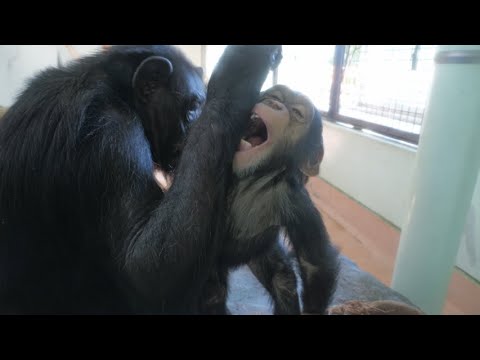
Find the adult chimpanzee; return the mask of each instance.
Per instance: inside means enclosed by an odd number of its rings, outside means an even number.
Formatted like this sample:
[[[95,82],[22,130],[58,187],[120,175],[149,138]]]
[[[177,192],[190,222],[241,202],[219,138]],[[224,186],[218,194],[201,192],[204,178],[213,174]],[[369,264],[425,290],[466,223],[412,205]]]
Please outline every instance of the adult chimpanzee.
[[[281,57],[281,46],[243,46],[228,47],[211,78],[205,104],[198,120],[190,127],[199,114],[204,97],[204,85],[194,66],[173,46],[119,46],[60,68],[49,68],[35,77],[11,107],[0,123],[0,313],[188,313],[196,311],[197,297],[220,250],[222,223],[218,214],[224,212],[226,188],[234,154],[269,70],[277,65]],[[175,179],[168,193],[164,194],[156,184],[153,174],[154,164],[167,171],[175,171]],[[186,131],[190,126],[189,135],[183,146]]]
[[[212,274],[204,290],[204,311],[208,313],[227,313],[226,300],[228,289],[228,268],[248,263],[253,272],[273,298],[275,314],[300,314],[295,274],[289,259],[277,240],[283,228],[292,244],[298,260],[303,286],[303,312],[324,314],[334,292],[339,264],[337,251],[330,242],[323,220],[311,200],[304,186],[309,176],[317,176],[324,151],[322,135],[322,124],[320,114],[308,98],[282,85],[278,85],[264,92],[252,111],[250,125],[245,132],[233,161],[234,177],[228,197],[228,236],[224,243],[224,249],[217,265],[217,272]]]

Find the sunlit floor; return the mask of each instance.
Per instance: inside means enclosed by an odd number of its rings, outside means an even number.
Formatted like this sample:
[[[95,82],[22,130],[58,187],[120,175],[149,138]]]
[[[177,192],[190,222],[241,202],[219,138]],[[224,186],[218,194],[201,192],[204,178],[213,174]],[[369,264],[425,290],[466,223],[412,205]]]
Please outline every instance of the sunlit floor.
[[[322,214],[332,241],[340,248],[341,252],[353,261],[363,270],[373,275],[384,284],[389,286],[392,278],[396,253],[400,236],[400,231],[326,182],[318,178],[311,178],[307,186],[314,202]],[[480,286],[466,276],[459,270],[455,270],[450,284],[446,303],[443,310],[443,314],[480,314]]]

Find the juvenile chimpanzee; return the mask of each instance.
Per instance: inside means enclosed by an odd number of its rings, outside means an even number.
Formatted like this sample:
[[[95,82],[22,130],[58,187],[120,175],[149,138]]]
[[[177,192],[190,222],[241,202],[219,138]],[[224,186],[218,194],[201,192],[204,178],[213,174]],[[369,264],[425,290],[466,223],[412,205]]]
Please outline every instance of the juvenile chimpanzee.
[[[339,264],[337,251],[330,242],[323,220],[311,200],[304,186],[309,176],[317,176],[324,151],[322,135],[321,115],[308,98],[282,85],[277,85],[264,92],[252,111],[250,124],[242,139],[233,161],[234,178],[228,196],[228,237],[224,242],[224,249],[217,266],[217,272],[211,276],[204,291],[204,306],[207,313],[226,314],[227,280],[229,268],[248,263],[252,271],[274,299],[274,314],[300,314],[295,274],[288,258],[278,239],[284,229],[297,255],[303,286],[303,312],[324,314],[335,288]]]
[[[219,214],[223,213],[232,159],[268,71],[279,63],[281,47],[277,45],[259,46],[242,45],[227,48],[211,78],[204,108],[200,109],[205,99],[204,85],[196,69],[176,48],[168,46],[115,46],[104,52],[76,61],[65,67],[48,69],[34,77],[0,122],[0,313],[195,313],[198,296],[219,253],[223,223]],[[175,179],[168,193],[164,194],[156,184],[153,174],[154,164],[165,171],[175,171]],[[189,136],[184,140],[189,127]]]

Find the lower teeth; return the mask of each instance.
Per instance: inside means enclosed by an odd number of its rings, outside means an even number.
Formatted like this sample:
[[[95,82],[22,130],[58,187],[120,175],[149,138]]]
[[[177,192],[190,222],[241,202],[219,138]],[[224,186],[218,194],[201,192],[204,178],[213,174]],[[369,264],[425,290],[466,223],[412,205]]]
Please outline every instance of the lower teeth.
[[[252,144],[251,144],[243,139],[240,142],[238,149],[238,151],[244,151],[248,150],[252,148]]]

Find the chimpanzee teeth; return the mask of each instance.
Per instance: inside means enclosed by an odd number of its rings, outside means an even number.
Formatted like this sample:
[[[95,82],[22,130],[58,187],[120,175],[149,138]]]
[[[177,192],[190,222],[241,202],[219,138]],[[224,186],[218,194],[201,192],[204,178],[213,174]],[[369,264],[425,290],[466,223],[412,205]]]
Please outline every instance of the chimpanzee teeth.
[[[256,113],[255,113],[254,112],[251,116],[251,120],[261,119],[260,118]]]

